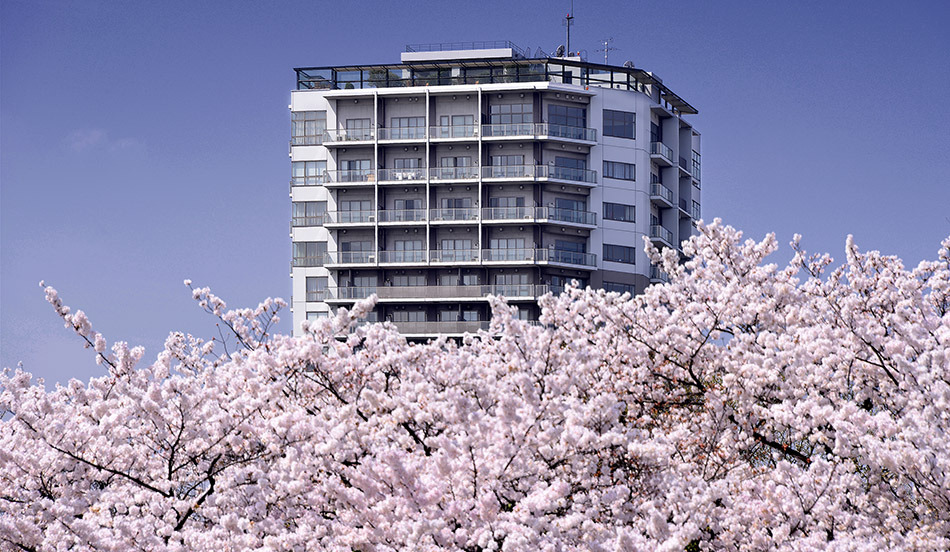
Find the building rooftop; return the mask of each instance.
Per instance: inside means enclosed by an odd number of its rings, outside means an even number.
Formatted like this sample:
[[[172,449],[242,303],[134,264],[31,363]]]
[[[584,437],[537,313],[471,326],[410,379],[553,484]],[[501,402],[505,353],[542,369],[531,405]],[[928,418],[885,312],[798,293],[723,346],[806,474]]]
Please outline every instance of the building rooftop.
[[[659,101],[674,112],[681,114],[695,114],[699,111],[663,84],[661,80],[643,69],[593,63],[576,58],[552,57],[525,57],[528,52],[507,41],[408,45],[400,63],[295,68],[298,90],[368,89],[397,87],[526,82],[546,82],[646,91],[648,87],[659,92]]]

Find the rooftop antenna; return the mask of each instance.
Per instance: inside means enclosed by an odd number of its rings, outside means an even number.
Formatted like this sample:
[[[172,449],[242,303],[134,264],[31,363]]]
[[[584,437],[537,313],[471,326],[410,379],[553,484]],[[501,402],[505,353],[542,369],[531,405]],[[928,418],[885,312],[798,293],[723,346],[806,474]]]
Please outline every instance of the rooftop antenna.
[[[570,29],[573,24],[574,16],[573,17],[574,9],[574,5],[573,0],[571,2],[571,9],[564,19],[563,23],[566,28],[566,32],[567,36],[566,41],[566,46],[567,56],[571,56],[570,41]]]
[[[605,65],[608,65],[608,57],[609,51],[620,50],[620,48],[610,46],[610,42],[613,42],[613,37],[603,40],[604,48],[596,50],[599,52],[603,50],[604,54]]]

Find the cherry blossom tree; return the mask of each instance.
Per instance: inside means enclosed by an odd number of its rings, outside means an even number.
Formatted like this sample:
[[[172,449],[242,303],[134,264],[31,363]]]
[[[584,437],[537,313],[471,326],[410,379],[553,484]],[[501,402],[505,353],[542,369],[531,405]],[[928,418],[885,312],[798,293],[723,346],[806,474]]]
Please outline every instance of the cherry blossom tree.
[[[142,349],[106,342],[81,311],[73,313],[48,286],[47,298],[65,322],[95,353],[108,375],[48,390],[25,371],[6,371],[0,378],[0,548],[12,550],[328,550],[333,551],[486,550],[947,550],[950,545],[950,241],[943,242],[937,258],[908,271],[897,258],[859,251],[849,239],[846,263],[834,269],[830,257],[808,255],[793,241],[794,259],[784,268],[765,261],[777,248],[773,235],[755,243],[716,220],[683,246],[685,264],[674,250],[647,250],[671,278],[636,297],[575,288],[543,299],[540,325],[517,320],[502,299],[492,298],[494,316],[490,330],[461,339],[409,345],[390,324],[364,324],[373,299],[306,326],[304,338],[269,334],[283,302],[267,300],[255,309],[231,310],[206,288],[192,290],[200,306],[219,319],[220,335],[209,341],[173,333],[152,366],[141,366]]]

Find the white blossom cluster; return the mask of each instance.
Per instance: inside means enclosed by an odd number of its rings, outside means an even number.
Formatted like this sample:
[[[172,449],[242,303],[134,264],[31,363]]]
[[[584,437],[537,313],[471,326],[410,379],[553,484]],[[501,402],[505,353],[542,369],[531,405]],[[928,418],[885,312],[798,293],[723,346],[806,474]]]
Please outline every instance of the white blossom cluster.
[[[66,323],[95,348],[110,374],[47,391],[24,371],[4,372],[0,383],[0,550],[430,551],[839,550],[950,550],[950,238],[943,243],[937,259],[907,271],[898,259],[859,251],[849,239],[846,264],[832,270],[829,257],[807,256],[794,241],[795,257],[786,268],[764,262],[776,248],[774,236],[757,243],[716,221],[683,246],[690,260],[678,265],[674,252],[649,252],[672,278],[637,297],[580,289],[544,298],[541,325],[517,320],[502,300],[495,299],[491,330],[462,340],[409,345],[390,324],[362,324],[373,300],[309,325],[302,339],[266,333],[283,302],[264,302],[256,309],[231,311],[205,288],[193,295],[237,340],[237,350],[216,353],[219,343],[173,333],[153,366],[137,367],[141,352],[118,343],[106,358],[104,342],[81,313],[70,314],[51,287],[46,294]]]

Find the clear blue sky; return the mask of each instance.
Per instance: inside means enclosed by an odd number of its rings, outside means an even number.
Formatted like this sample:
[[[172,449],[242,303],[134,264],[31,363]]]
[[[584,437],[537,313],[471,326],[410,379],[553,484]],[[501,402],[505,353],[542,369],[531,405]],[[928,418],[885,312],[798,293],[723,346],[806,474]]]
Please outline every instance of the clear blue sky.
[[[262,2],[258,1],[176,2],[4,0],[0,3],[0,329],[0,365],[13,367],[17,362],[51,382],[101,373],[89,351],[58,321],[36,284],[42,278],[59,289],[68,304],[84,309],[107,339],[145,345],[152,360],[172,329],[212,337],[214,322],[194,305],[182,279],[210,286],[233,306],[254,305],[265,296],[289,296],[289,101],[295,66],[395,62],[406,43],[509,39],[524,47],[553,51],[564,39],[563,19],[570,1]],[[756,239],[773,230],[784,245],[798,231],[808,249],[843,257],[844,237],[853,232],[860,246],[902,256],[910,265],[932,256],[950,230],[950,2],[662,2],[577,0],[572,45],[599,60],[598,41],[613,36],[612,63],[628,60],[654,73],[701,112],[691,119],[703,135],[703,216],[720,217]],[[279,329],[290,331],[288,311]]]

